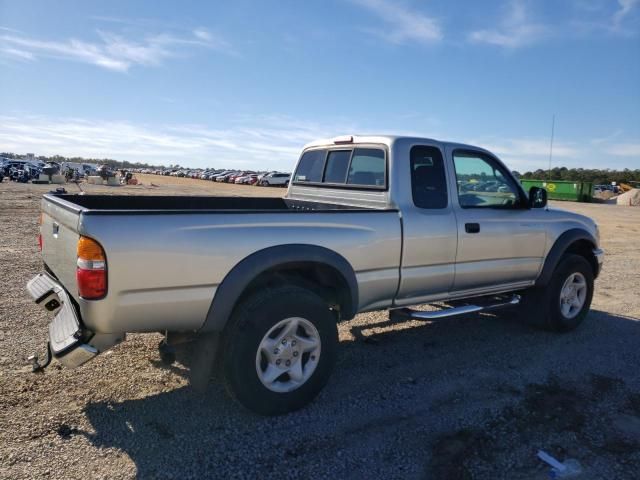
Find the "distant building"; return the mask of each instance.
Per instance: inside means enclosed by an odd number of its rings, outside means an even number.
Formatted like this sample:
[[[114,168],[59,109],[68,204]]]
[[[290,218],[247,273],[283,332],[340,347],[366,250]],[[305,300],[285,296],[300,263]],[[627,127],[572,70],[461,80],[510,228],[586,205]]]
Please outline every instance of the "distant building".
[[[29,162],[34,162],[35,160],[35,155],[32,153],[27,153],[25,156],[25,160]]]

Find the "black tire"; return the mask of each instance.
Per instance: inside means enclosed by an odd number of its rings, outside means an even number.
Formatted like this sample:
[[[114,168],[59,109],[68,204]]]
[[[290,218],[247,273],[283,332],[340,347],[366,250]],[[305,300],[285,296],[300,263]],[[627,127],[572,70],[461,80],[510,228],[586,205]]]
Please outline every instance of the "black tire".
[[[168,344],[163,339],[158,346],[160,359],[162,363],[166,366],[171,366],[176,360],[176,355],[175,348]]]
[[[335,317],[324,300],[312,291],[294,286],[286,285],[262,290],[245,299],[234,311],[225,330],[222,340],[222,372],[223,382],[230,396],[251,411],[264,415],[279,415],[299,409],[313,400],[326,384],[334,367],[338,343],[337,325]],[[281,321],[291,317],[301,317],[311,322],[318,332],[321,344],[321,351],[316,368],[306,382],[294,390],[284,393],[275,392],[265,386],[257,375],[256,357],[260,343],[271,328]]]
[[[572,254],[567,254],[561,259],[553,273],[551,281],[545,288],[536,288],[523,292],[523,298],[521,304],[521,313],[526,323],[540,329],[557,332],[567,332],[573,330],[579,326],[589,312],[594,290],[594,275],[592,267],[583,256]],[[586,298],[578,314],[568,319],[562,312],[560,297],[564,283],[573,273],[580,273],[586,281]]]

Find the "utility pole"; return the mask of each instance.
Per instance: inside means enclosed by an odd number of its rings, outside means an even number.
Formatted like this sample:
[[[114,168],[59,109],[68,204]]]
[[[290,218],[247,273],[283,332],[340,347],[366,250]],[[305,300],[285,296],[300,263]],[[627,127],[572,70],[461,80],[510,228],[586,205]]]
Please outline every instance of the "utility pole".
[[[551,133],[550,146],[549,161],[548,172],[548,176],[547,180],[551,180],[551,170],[552,158],[553,146],[554,138],[555,118],[555,114],[553,114],[552,119],[552,126]]]

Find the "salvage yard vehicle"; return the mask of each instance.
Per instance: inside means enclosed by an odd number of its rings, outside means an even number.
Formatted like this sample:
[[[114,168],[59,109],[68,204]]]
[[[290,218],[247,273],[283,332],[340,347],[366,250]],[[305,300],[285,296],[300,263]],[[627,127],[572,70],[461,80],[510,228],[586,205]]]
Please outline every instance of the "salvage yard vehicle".
[[[291,174],[286,173],[273,172],[264,176],[258,183],[262,186],[279,186],[283,187],[288,186]]]
[[[83,364],[124,339],[127,332],[164,332],[161,357],[172,362],[172,348],[185,342],[207,359],[203,368],[219,368],[228,392],[242,405],[260,414],[281,414],[305,406],[321,391],[333,370],[338,346],[337,323],[365,311],[388,310],[390,321],[429,320],[512,307],[514,317],[548,330],[565,333],[577,327],[587,315],[603,258],[597,225],[587,216],[546,208],[546,191],[533,186],[527,194],[503,163],[488,151],[473,146],[421,138],[388,136],[348,136],[317,141],[304,147],[285,198],[74,195],[46,194],[43,199],[39,239],[46,270],[32,279],[26,288],[37,303],[55,315],[49,326],[49,351],[61,364],[72,368]],[[440,303],[435,311],[413,310],[411,306]],[[488,188],[469,189],[465,185],[492,185]]]

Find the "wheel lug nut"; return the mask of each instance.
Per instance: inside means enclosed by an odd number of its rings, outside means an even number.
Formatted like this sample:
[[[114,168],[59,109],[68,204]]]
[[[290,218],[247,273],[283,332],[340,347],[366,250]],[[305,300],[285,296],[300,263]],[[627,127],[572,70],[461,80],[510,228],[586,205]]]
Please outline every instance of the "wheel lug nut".
[[[290,360],[287,360],[285,364],[286,364],[287,367],[290,366],[291,363]]]
[[[299,353],[297,352],[299,351],[294,351],[293,354],[294,357],[297,357]]]
[[[280,353],[279,349],[277,348],[275,349],[274,350],[274,354],[276,354],[276,355]]]
[[[286,345],[287,342],[286,339],[283,339],[281,343],[284,345]]]
[[[292,340],[291,343],[292,346],[295,346],[296,345],[296,341],[294,340]]]
[[[281,364],[281,360],[279,359],[276,360],[276,365],[280,366],[279,365]]]

